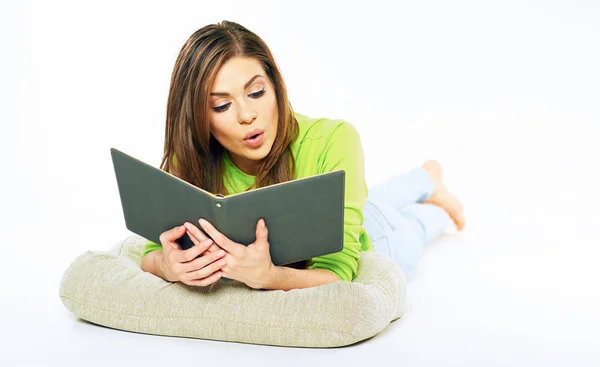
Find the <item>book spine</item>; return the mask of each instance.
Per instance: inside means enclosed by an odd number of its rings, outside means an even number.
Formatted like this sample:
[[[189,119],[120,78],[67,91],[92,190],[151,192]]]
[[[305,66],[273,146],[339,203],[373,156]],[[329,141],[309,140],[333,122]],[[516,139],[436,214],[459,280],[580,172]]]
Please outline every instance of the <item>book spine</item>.
[[[220,194],[213,202],[214,206],[213,207],[214,219],[215,217],[214,224],[215,228],[221,232],[226,235],[223,231],[227,226],[227,214],[226,216],[227,208],[226,202]]]
[[[217,195],[217,198],[213,202],[214,205],[213,208],[214,217],[215,219],[213,224],[217,230],[227,237],[230,235],[226,230],[227,226],[227,206],[224,199],[222,195]],[[231,279],[224,277],[220,278],[224,281],[230,282]]]

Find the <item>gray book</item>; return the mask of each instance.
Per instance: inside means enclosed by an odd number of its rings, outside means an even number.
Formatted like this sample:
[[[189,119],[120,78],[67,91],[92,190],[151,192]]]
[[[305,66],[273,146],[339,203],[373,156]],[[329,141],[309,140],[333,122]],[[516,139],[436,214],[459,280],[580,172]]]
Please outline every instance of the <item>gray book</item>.
[[[344,191],[345,171],[339,170],[277,184],[227,196],[213,194],[160,169],[154,167],[111,147],[111,154],[127,229],[155,243],[160,244],[160,234],[186,222],[192,223],[202,230],[198,222],[200,218],[206,219],[219,231],[233,241],[245,245],[255,242],[256,226],[260,218],[264,219],[267,227],[271,258],[274,265],[285,265],[340,251],[343,247],[344,221]],[[185,233],[177,242],[182,249],[188,249],[195,245]]]

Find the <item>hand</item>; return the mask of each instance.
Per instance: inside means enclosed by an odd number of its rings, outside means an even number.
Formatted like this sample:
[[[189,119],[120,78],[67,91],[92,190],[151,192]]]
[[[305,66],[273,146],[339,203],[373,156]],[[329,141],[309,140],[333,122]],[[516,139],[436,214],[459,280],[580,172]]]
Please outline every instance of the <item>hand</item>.
[[[201,231],[195,226],[191,223],[185,221],[184,225],[187,230],[186,232],[189,237],[196,246],[201,244],[201,242],[205,241],[210,238]],[[218,245],[213,242],[211,246],[204,252],[201,254],[203,255],[221,250],[222,250]]]
[[[225,251],[221,250],[213,252],[206,251],[214,244],[212,240],[208,239],[199,243],[187,250],[181,250],[175,241],[184,235],[185,231],[185,226],[180,226],[162,233],[159,238],[163,248],[159,266],[164,275],[166,280],[172,282],[180,281],[188,285],[197,286],[207,286],[217,281],[222,275],[222,267],[226,265],[225,259],[221,259],[225,256]]]
[[[224,277],[240,281],[252,288],[258,289],[266,287],[271,281],[276,269],[271,260],[269,249],[268,236],[268,230],[263,219],[258,221],[256,229],[256,241],[248,246],[234,242],[222,234],[207,221],[201,219],[199,222],[204,231],[209,235],[218,246],[226,251],[225,259],[227,263],[221,270]]]

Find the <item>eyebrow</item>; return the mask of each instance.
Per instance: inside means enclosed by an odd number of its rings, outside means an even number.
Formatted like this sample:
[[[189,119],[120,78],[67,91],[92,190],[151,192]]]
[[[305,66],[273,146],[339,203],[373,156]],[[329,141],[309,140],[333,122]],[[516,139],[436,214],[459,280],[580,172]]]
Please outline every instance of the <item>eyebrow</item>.
[[[261,75],[255,75],[244,85],[244,89],[248,88],[248,87],[256,78],[261,77],[263,76]],[[228,96],[231,94],[224,92],[213,92],[209,95],[212,96]]]

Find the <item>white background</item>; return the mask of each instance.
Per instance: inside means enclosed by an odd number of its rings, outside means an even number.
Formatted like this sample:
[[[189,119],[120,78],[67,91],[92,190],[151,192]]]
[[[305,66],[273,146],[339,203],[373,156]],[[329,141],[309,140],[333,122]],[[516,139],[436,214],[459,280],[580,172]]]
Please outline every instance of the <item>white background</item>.
[[[302,365],[309,364],[434,366],[439,365],[555,365],[588,366],[600,364],[600,326],[598,206],[600,140],[600,6],[596,1],[476,1],[362,2],[352,6],[345,2],[190,1],[166,2],[3,2],[0,6],[1,187],[0,222],[3,245],[1,269],[4,279],[0,308],[0,365],[164,365],[217,364],[222,365]],[[459,236],[445,235],[426,248],[417,280],[410,282],[406,315],[374,338],[354,346],[332,350],[282,348],[134,334],[81,322],[62,306],[57,292],[62,274],[74,257],[88,250],[105,250],[131,233],[125,227],[109,150],[113,146],[158,167],[162,156],[166,104],[171,73],[180,48],[195,29],[223,20],[236,21],[258,34],[269,45],[283,73],[294,110],[313,117],[342,118],[356,125],[362,136],[370,186],[434,157],[444,166],[447,185],[465,204],[468,228]]]

